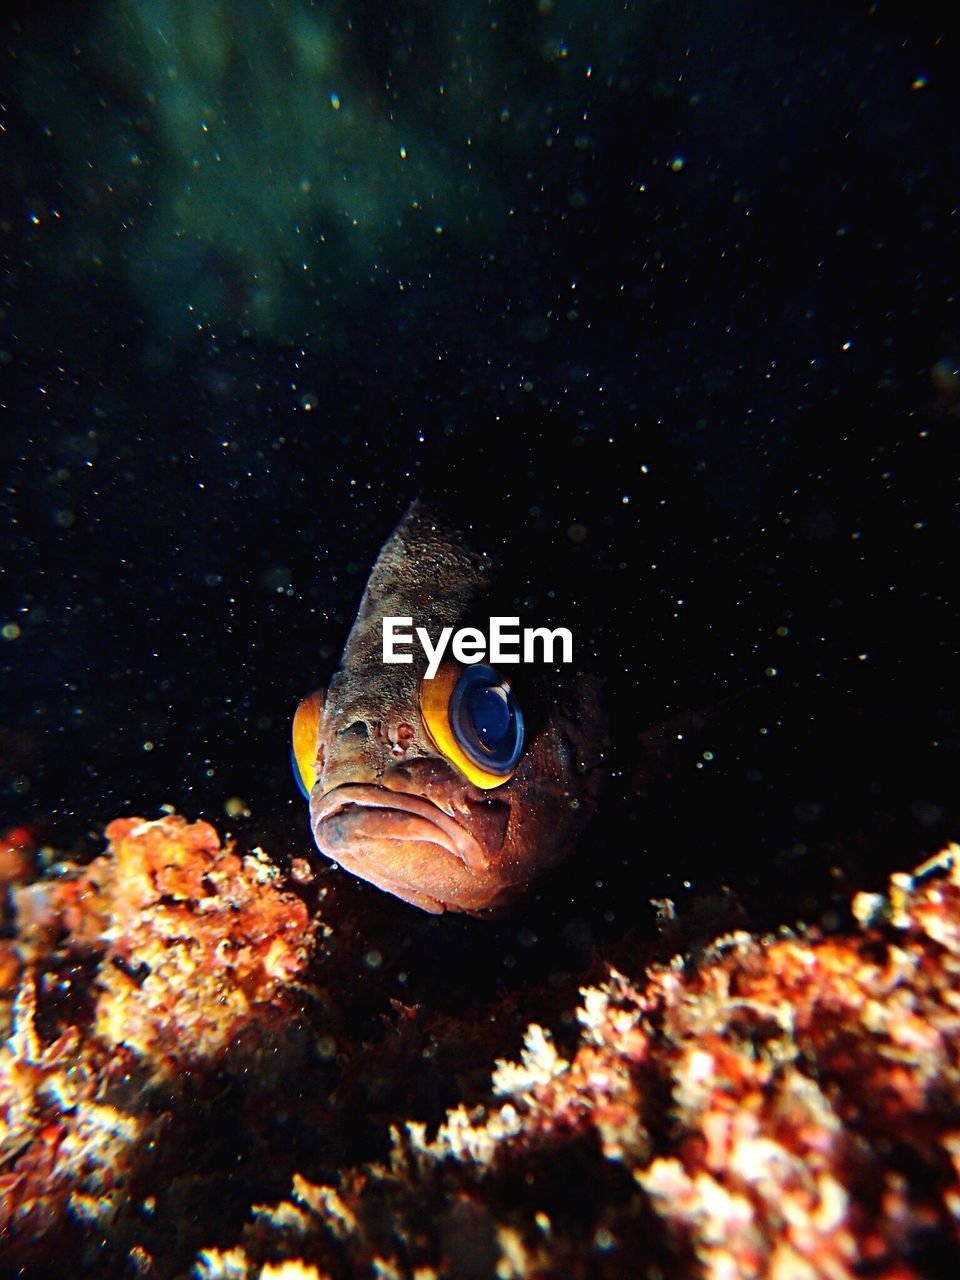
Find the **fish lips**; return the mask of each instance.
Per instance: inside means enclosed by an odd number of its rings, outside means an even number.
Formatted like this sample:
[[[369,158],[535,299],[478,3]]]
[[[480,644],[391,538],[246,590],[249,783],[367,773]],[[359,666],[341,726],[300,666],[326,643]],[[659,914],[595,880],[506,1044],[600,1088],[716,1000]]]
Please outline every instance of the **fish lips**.
[[[333,860],[350,864],[352,869],[359,869],[357,863],[373,858],[379,850],[386,852],[395,844],[428,856],[449,856],[473,872],[483,872],[490,866],[490,860],[477,838],[454,818],[425,797],[376,785],[347,783],[333,788],[321,797],[313,814],[313,829],[318,848]]]

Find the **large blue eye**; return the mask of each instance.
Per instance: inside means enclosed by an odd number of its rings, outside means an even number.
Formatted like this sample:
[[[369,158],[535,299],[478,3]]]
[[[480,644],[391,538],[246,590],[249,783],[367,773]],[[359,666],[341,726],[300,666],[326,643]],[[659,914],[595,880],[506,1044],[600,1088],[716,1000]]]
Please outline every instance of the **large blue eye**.
[[[490,666],[480,664],[466,667],[450,697],[449,722],[458,744],[471,761],[485,769],[506,773],[514,768],[521,754],[523,743],[523,720],[519,705],[510,684]]]

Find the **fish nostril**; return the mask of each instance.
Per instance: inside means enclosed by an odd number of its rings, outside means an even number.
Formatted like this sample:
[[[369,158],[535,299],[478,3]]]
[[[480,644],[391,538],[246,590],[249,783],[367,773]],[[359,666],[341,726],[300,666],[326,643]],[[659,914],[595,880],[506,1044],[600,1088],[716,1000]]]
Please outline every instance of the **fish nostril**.
[[[409,724],[401,723],[394,733],[389,734],[391,754],[398,759],[406,754],[414,739],[414,730]]]

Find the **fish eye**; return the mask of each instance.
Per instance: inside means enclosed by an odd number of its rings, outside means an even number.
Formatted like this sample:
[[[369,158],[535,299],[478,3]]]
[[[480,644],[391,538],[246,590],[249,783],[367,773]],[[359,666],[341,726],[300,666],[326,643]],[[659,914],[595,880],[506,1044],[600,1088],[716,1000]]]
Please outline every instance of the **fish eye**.
[[[454,662],[443,665],[434,680],[421,682],[420,701],[424,724],[435,746],[476,785],[483,789],[492,789],[507,781],[516,767],[522,751],[524,732],[522,712],[510,682],[489,665],[481,664],[462,667]]]
[[[308,799],[315,783],[319,724],[324,704],[324,691],[320,690],[307,695],[299,704],[293,717],[291,748],[291,762],[295,779],[301,792]]]
[[[509,682],[499,676],[493,668],[481,665],[467,667],[454,689],[449,708],[450,722],[460,746],[476,764],[501,772],[511,772],[519,759],[523,741],[523,724],[520,709]]]

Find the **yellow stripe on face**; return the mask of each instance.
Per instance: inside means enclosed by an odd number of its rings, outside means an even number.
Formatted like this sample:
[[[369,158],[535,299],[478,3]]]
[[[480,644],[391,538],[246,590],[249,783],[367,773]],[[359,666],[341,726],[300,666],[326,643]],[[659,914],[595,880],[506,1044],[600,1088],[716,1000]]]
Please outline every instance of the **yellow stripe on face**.
[[[456,662],[445,662],[432,680],[423,679],[420,684],[419,701],[424,726],[433,744],[442,755],[453,764],[477,787],[484,790],[494,789],[509,780],[513,773],[490,772],[479,766],[467,757],[455,739],[450,723],[448,711],[451,697],[464,668]]]
[[[292,730],[292,752],[294,765],[302,788],[308,797],[316,781],[316,765],[319,724],[324,705],[324,690],[319,690],[309,694],[299,703],[293,719]]]

